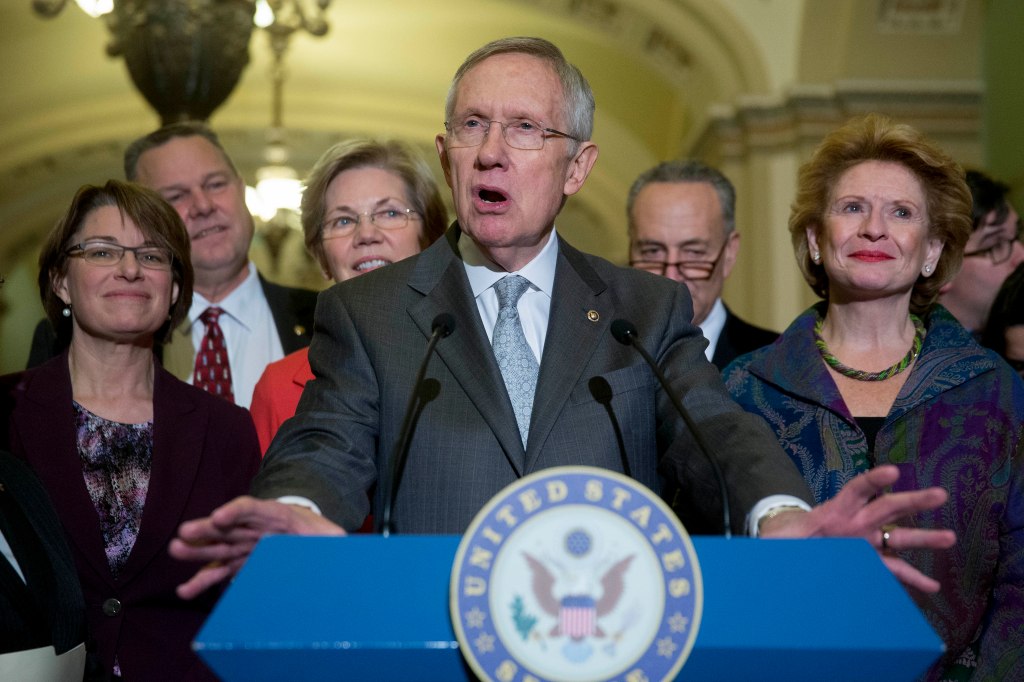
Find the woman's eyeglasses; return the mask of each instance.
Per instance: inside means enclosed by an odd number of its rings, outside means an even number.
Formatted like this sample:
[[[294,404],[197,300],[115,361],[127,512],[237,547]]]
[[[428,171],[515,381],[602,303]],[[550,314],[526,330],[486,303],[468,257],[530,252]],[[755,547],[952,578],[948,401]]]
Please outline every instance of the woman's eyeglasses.
[[[171,250],[165,247],[146,245],[135,247],[129,247],[107,242],[85,242],[70,247],[66,252],[68,256],[81,258],[89,264],[99,266],[114,266],[121,262],[126,252],[132,252],[137,262],[141,267],[153,270],[164,271],[170,270],[173,262],[173,256]]]

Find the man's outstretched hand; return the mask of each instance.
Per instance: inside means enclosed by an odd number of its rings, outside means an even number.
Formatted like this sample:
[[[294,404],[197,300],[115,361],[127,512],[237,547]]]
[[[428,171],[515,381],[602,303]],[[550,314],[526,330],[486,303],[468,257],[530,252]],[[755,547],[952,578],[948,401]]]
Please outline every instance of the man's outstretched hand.
[[[216,584],[235,575],[244,563],[258,540],[267,534],[322,535],[346,535],[345,530],[306,507],[246,496],[241,496],[219,507],[207,517],[185,522],[179,528],[178,535],[169,545],[169,553],[177,559],[204,562],[204,566],[190,579],[177,587],[177,594],[184,599],[191,599]]]
[[[917,549],[943,550],[953,546],[957,540],[954,532],[947,529],[922,529],[894,525],[919,512],[936,509],[947,501],[948,495],[944,489],[937,487],[894,493],[883,492],[899,478],[899,469],[892,465],[882,465],[855,477],[833,498],[807,512],[797,510],[783,512],[763,523],[759,534],[763,537],[788,538],[815,537],[862,537],[878,550],[884,563],[903,584],[930,593],[939,592],[940,584],[894,553],[902,550]]]

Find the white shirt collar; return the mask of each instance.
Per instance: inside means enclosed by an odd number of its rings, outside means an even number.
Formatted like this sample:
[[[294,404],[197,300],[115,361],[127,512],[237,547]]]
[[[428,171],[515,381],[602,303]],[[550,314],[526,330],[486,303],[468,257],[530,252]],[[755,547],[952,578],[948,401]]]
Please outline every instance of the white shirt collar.
[[[248,330],[252,330],[254,326],[254,313],[257,305],[263,305],[264,296],[255,265],[250,261],[247,266],[248,273],[242,283],[219,302],[213,303],[204,298],[200,293],[194,291],[192,304],[190,308],[188,318],[191,324],[195,324],[201,314],[210,306],[220,307],[224,312]]]
[[[476,244],[464,231],[460,237],[458,245],[474,298],[478,297],[484,291],[491,287],[499,280],[509,274],[484,256]],[[547,242],[537,256],[517,272],[531,283],[532,287],[551,297],[552,293],[558,253],[557,234],[553,228]]]
[[[720,296],[715,302],[711,310],[703,322],[699,325],[704,336],[708,340],[709,344],[705,351],[707,359],[711,360],[717,347],[717,343],[725,324],[727,312]]]

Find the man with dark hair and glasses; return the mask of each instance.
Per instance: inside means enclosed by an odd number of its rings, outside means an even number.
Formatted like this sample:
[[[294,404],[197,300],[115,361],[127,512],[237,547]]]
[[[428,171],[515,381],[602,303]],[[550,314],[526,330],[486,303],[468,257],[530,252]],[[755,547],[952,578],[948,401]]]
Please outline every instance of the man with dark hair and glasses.
[[[740,235],[735,229],[735,189],[729,180],[717,169],[695,160],[679,160],[662,163],[642,173],[633,184],[627,197],[627,213],[630,242],[630,265],[686,284],[693,301],[693,324],[699,326],[708,341],[706,356],[721,370],[736,357],[771,343],[779,334],[745,322],[725,306],[721,298],[724,283],[735,264],[739,249]]]
[[[966,172],[966,180],[972,194],[972,233],[965,248],[963,265],[957,276],[940,290],[939,302],[949,310],[963,326],[978,337],[985,328],[996,296],[1005,280],[1024,260],[1024,247],[1021,243],[1021,218],[1007,200],[1009,187],[979,171]]]

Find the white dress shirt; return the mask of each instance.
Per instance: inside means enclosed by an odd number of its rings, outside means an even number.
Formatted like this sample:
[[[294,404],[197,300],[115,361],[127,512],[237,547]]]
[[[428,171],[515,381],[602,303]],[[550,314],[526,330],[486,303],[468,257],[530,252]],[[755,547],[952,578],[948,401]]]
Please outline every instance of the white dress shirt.
[[[538,362],[542,357],[549,317],[558,250],[558,241],[553,229],[547,242],[537,256],[521,269],[513,273],[507,272],[485,258],[475,243],[465,233],[461,235],[458,246],[483,325],[491,341],[500,306],[494,285],[507,275],[518,274],[529,281],[530,285],[518,301],[517,307],[526,339]]]
[[[0,531],[0,553],[10,564],[15,571],[21,578],[24,583],[25,577],[14,555],[13,551],[2,531]]]
[[[705,319],[699,326],[703,334],[709,343],[705,351],[707,359],[711,361],[714,355],[717,345],[719,339],[725,323],[727,315],[726,310],[721,298],[719,297],[713,305],[711,310]]]
[[[191,325],[192,348],[199,348],[205,333],[205,326],[198,317],[210,306],[217,306],[224,310],[218,321],[225,339],[232,377],[232,387],[236,404],[246,408],[250,406],[255,385],[269,363],[280,359],[285,355],[269,304],[266,299],[254,265],[250,262],[246,279],[224,299],[216,303],[211,303],[196,291],[187,317]]]

